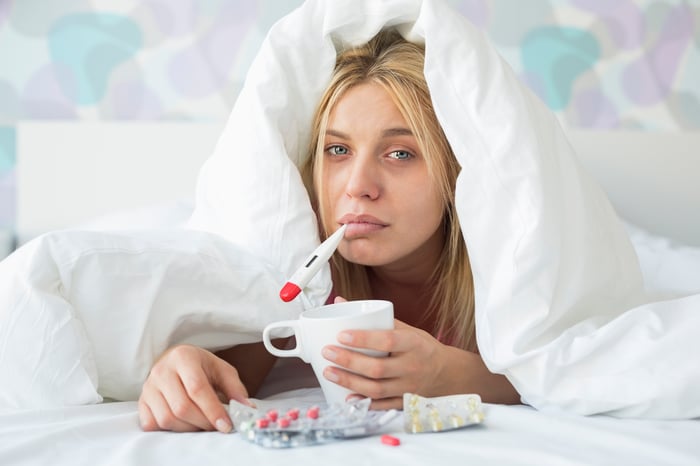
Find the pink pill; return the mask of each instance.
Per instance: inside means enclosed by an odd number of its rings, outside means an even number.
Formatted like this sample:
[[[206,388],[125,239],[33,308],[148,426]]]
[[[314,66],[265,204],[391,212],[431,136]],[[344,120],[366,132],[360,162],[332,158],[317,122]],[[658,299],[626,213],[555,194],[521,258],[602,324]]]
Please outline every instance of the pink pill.
[[[277,419],[277,423],[278,427],[283,428],[289,427],[291,422],[289,418],[285,417],[284,417]]]
[[[319,416],[319,407],[315,406],[308,409],[306,414],[307,418],[313,419],[317,419]]]
[[[290,409],[287,413],[287,417],[288,417],[293,420],[297,420],[299,416],[300,410],[296,408],[292,409]]]
[[[266,416],[270,421],[274,422],[276,421],[278,417],[278,413],[277,410],[272,409],[268,411]]]
[[[401,442],[399,438],[386,434],[382,435],[380,439],[383,444],[391,446],[399,446]]]
[[[259,428],[267,428],[269,425],[269,420],[265,418],[261,418],[256,421],[256,426]]]

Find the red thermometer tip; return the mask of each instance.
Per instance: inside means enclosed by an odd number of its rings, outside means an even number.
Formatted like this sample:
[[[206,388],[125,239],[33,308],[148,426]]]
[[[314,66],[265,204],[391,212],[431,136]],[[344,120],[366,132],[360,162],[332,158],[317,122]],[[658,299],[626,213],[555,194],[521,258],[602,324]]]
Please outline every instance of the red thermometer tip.
[[[294,299],[301,292],[301,288],[293,283],[287,282],[281,290],[280,293],[280,297],[283,301],[288,302]]]

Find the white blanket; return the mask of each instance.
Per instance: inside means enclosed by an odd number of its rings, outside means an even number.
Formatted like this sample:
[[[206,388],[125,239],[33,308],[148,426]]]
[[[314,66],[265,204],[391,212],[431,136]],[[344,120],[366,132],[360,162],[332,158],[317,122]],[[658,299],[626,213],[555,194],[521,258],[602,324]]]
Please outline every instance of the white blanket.
[[[230,242],[210,233],[172,229],[160,231],[107,232],[63,231],[48,234],[28,243],[0,264],[0,407],[27,408],[85,404],[99,402],[105,397],[120,400],[136,400],[152,365],[164,350],[177,343],[190,343],[214,350],[260,340],[260,329],[272,321],[294,317],[304,308],[298,303],[283,303],[274,292],[285,279],[279,272]]]
[[[365,42],[384,26],[397,26],[408,39],[426,43],[425,71],[436,112],[462,167],[457,184],[457,205],[475,276],[477,337],[481,353],[490,370],[506,374],[526,402],[540,409],[565,410],[583,414],[609,413],[617,416],[679,418],[700,416],[700,368],[692,356],[700,353],[700,294],[655,302],[645,293],[638,261],[623,227],[600,188],[578,166],[571,148],[551,111],[520,83],[483,34],[441,0],[310,0],[276,24],[271,30],[254,62],[214,154],[202,169],[198,186],[197,206],[189,227],[221,235],[275,277],[287,277],[318,242],[315,220],[295,165],[301,163],[308,142],[311,113],[331,74],[337,47]],[[331,287],[327,268],[320,273],[294,311],[321,303]],[[256,311],[269,317],[268,295],[277,293],[270,281],[264,287],[254,280],[249,283],[264,301]],[[0,361],[0,378],[8,380],[3,364],[14,354],[7,343],[6,331]],[[48,263],[37,266],[34,273],[62,276]],[[86,283],[85,294],[107,286],[99,275],[93,277],[94,290]],[[93,329],[87,341],[100,339],[114,328]],[[231,297],[231,303],[246,299],[251,289]],[[49,295],[38,307],[53,305]],[[102,364],[120,364],[106,357]],[[19,292],[5,287],[0,294]],[[22,312],[39,312],[28,305]]]
[[[426,43],[425,73],[437,115],[463,168],[457,184],[457,207],[473,265],[476,291],[477,335],[481,354],[492,371],[504,373],[520,392],[524,401],[542,409],[568,410],[586,414],[606,412],[621,416],[677,418],[700,416],[700,368],[690,355],[700,354],[700,294],[654,303],[644,292],[639,264],[628,237],[601,189],[579,168],[571,148],[553,114],[517,78],[481,32],[442,1],[428,0],[351,1],[309,1],[273,27],[252,67],[217,151],[201,172],[197,222],[206,228],[211,225],[233,238],[239,238],[239,224],[227,220],[226,213],[241,208],[241,203],[253,202],[254,185],[245,182],[247,163],[287,167],[286,153],[295,163],[301,162],[308,139],[311,112],[328,80],[338,46],[365,42],[384,26],[396,25],[408,39]],[[275,260],[289,239],[285,236],[266,235],[256,246]],[[296,207],[301,216],[312,215],[305,201]],[[247,218],[248,236],[255,235],[258,226]],[[230,178],[237,171],[236,183]]]

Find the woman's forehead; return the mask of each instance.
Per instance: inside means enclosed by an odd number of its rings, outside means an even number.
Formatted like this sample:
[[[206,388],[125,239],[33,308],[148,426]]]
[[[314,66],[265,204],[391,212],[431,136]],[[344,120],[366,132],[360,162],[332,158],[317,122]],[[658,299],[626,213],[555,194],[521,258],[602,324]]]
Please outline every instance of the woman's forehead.
[[[390,135],[410,135],[411,132],[403,116],[389,92],[379,85],[374,83],[364,83],[347,90],[330,110],[327,127],[327,131],[346,132],[359,128],[380,130],[394,133]]]

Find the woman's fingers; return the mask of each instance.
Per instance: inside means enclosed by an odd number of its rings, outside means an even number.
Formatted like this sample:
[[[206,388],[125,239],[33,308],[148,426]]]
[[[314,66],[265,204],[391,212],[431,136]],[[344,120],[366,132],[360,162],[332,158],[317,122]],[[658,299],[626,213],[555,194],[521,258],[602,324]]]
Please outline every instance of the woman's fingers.
[[[145,431],[154,431],[159,430],[159,426],[148,404],[144,399],[143,396],[141,396],[138,403],[138,409],[139,423],[141,428]]]
[[[387,331],[365,330],[344,331],[339,334],[339,342],[352,348],[333,345],[324,347],[323,356],[340,367],[330,366],[325,369],[324,376],[331,381],[347,388],[358,394],[372,398],[373,403],[384,399],[379,406],[394,405],[393,398],[400,399],[405,392],[420,393],[432,391],[431,386],[442,364],[441,348],[442,344],[422,330],[408,326],[397,320],[396,329]],[[374,357],[358,352],[354,348],[375,350],[389,353],[389,357]]]
[[[377,400],[395,397],[402,397],[404,392],[415,392],[420,388],[421,378],[415,374],[414,369],[406,366],[412,365],[409,359],[400,354],[394,354],[390,357],[380,358],[370,356],[351,350],[339,347],[331,346],[324,349],[324,357],[341,367],[330,366],[326,367],[323,374],[327,379],[349,389],[353,392]]]
[[[219,392],[227,399],[234,399],[247,403],[247,392],[239,377],[236,369],[211,353],[200,348],[183,345],[172,349],[167,353],[154,365],[144,386],[139,402],[139,413],[141,424],[144,430],[155,430],[159,429],[176,431],[217,430],[228,433],[233,427],[226,409],[219,398]]]
[[[210,398],[214,398],[220,406],[219,400],[201,368],[197,366],[193,367],[183,366],[180,373],[172,373],[168,381],[161,386],[161,391],[173,416],[178,420],[190,425],[196,426],[202,430],[210,430],[214,428],[214,423],[209,420],[206,409],[211,403]]]
[[[405,327],[392,330],[345,330],[339,333],[337,337],[338,342],[351,348],[366,349],[390,353],[408,352],[414,349],[422,340],[419,334],[423,330],[419,330],[409,327]]]
[[[324,358],[340,366],[338,369],[344,369],[363,376],[374,379],[386,379],[400,376],[406,373],[406,368],[401,366],[403,363],[399,353],[393,353],[392,357],[376,357],[367,355],[354,350],[336,346],[327,346],[321,351]],[[334,369],[334,366],[329,366],[330,371]]]
[[[202,428],[179,419],[172,411],[168,403],[160,392],[152,392],[148,397],[142,397],[139,401],[139,415],[142,428],[147,431],[163,430],[181,432],[190,432],[202,430]]]
[[[328,366],[324,370],[323,376],[333,382],[349,389],[354,392],[376,400],[393,397],[402,397],[403,393],[420,391],[421,377],[415,377],[411,374],[401,369],[402,361],[398,357],[384,358],[378,358],[357,354],[348,365],[343,367]]]
[[[207,377],[205,385],[193,385],[188,389],[188,393],[214,428],[221,432],[230,432],[233,427],[229,416],[216,391],[220,392],[227,401],[233,399],[242,403],[249,404],[247,391],[244,385],[240,380],[238,373],[235,368],[221,359],[213,355],[203,367]]]

